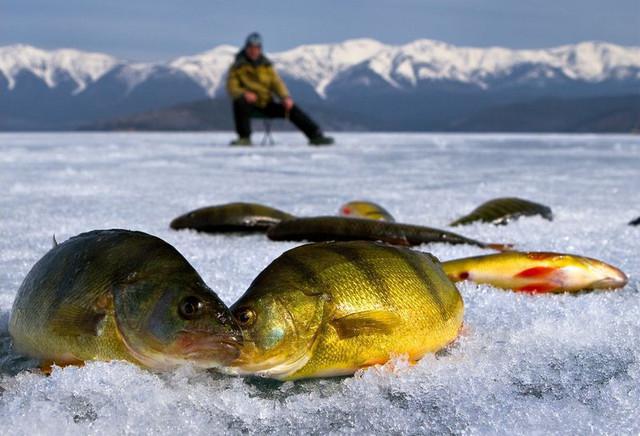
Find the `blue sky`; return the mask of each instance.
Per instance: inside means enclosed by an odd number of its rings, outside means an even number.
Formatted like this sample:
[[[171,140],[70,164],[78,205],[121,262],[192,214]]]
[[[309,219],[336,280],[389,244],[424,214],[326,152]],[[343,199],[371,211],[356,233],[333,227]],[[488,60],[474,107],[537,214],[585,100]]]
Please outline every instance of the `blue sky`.
[[[459,45],[484,46],[497,45],[518,48],[538,48],[590,40],[606,41],[626,45],[640,45],[640,0],[344,0],[321,0],[312,2],[300,0],[228,0],[189,0],[166,2],[155,0],[0,0],[0,45],[26,43],[45,48],[69,47],[105,52],[129,59],[144,60],[161,60],[202,51],[222,43],[240,45],[248,32],[258,30],[263,34],[267,51],[282,50],[306,43],[335,42],[357,37],[371,37],[387,43],[399,44],[422,38],[436,39]]]

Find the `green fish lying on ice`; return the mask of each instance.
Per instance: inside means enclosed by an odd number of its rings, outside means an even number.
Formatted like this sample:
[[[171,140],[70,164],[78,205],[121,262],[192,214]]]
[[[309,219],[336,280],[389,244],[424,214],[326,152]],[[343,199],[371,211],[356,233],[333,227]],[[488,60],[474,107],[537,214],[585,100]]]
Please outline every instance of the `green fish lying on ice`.
[[[170,227],[175,230],[190,229],[210,233],[239,232],[262,232],[280,221],[293,218],[290,214],[274,208],[260,204],[236,202],[232,203],[201,208],[189,212],[176,218],[170,223]]]
[[[472,211],[471,213],[456,220],[449,225],[456,226],[469,224],[478,221],[490,223],[497,225],[503,225],[522,216],[531,216],[538,215],[550,221],[554,218],[551,210],[548,206],[522,199],[513,197],[507,198],[497,198],[484,203]]]
[[[326,216],[322,217],[298,218],[283,221],[275,225],[268,230],[267,234],[270,239],[278,241],[310,241],[314,242],[331,241],[349,241],[358,240],[379,241],[391,244],[409,246],[435,242],[454,244],[468,244],[485,248],[490,248],[499,250],[508,249],[509,245],[484,243],[455,233],[429,227],[390,222],[379,221],[367,219]]]
[[[203,281],[193,268],[175,248],[158,238],[141,232],[122,230],[98,230],[81,234],[55,246],[33,266],[17,292],[9,323],[9,330],[16,351],[41,360],[43,366],[77,364],[90,360],[126,360],[148,368],[164,370],[186,363],[208,368],[227,364],[237,357],[242,340],[241,332],[227,307]]]

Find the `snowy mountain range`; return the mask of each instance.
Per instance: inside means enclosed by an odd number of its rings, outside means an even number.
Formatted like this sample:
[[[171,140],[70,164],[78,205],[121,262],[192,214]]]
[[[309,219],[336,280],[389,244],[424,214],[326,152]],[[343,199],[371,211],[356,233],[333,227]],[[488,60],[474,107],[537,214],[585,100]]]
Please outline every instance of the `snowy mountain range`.
[[[571,98],[636,94],[640,93],[640,47],[624,47],[602,42],[590,42],[538,50],[514,50],[503,48],[477,48],[459,47],[432,40],[418,40],[402,46],[387,45],[371,39],[355,39],[336,44],[303,45],[287,51],[269,54],[297,100],[332,107],[370,117],[391,128],[401,121],[408,128],[422,130],[444,118],[459,117],[489,105],[506,104],[550,96]],[[110,119],[205,98],[224,97],[225,74],[239,48],[225,44],[202,53],[159,63],[138,63],[121,60],[108,55],[67,49],[47,51],[26,45],[0,46],[0,129],[45,129],[72,128],[99,120]]]

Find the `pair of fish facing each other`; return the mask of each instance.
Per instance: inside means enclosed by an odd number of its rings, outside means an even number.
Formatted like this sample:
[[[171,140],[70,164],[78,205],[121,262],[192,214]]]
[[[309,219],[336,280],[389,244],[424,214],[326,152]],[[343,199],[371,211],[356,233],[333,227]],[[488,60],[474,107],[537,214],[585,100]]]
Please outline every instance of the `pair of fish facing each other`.
[[[236,374],[256,374],[283,380],[349,374],[360,368],[387,361],[392,354],[407,354],[411,360],[417,360],[427,353],[439,350],[455,339],[462,324],[463,314],[462,297],[449,278],[481,278],[472,261],[440,263],[429,254],[370,242],[341,242],[304,245],[285,252],[258,275],[247,291],[229,310],[174,248],[155,237],[138,232],[112,230],[83,233],[55,247],[34,266],[18,291],[10,321],[10,332],[17,350],[49,363],[72,364],[88,360],[127,360],[154,369],[165,369],[186,363],[204,367],[222,367],[224,371]],[[618,282],[591,280],[591,284],[620,285],[622,279],[617,276]]]

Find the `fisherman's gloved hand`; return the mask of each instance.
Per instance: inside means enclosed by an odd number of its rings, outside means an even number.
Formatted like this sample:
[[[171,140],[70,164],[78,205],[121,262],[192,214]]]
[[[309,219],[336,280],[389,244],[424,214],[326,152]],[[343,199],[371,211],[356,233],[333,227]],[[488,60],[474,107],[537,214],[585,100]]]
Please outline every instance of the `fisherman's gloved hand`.
[[[291,110],[294,104],[294,103],[291,97],[285,97],[282,102],[283,105],[285,110],[287,112]]]
[[[245,93],[244,91],[244,98],[246,102],[251,104],[255,103],[257,99],[257,95],[254,93],[250,91],[246,91]]]

